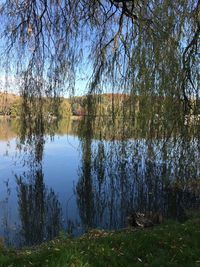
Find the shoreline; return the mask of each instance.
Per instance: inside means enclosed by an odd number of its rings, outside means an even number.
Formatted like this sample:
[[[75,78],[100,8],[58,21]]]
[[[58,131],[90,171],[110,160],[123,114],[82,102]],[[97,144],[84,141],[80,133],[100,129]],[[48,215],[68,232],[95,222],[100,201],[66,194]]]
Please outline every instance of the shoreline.
[[[11,266],[15,267],[28,266],[56,267],[77,266],[83,266],[87,267],[92,266],[96,267],[101,266],[123,267],[128,266],[182,266],[186,267],[191,266],[199,266],[200,262],[200,216],[189,219],[183,223],[172,221],[167,221],[163,224],[157,225],[151,228],[139,229],[129,228],[115,231],[93,230],[85,234],[78,238],[71,238],[62,234],[57,238],[53,240],[34,247],[25,248],[18,250],[5,248],[0,244],[0,267],[6,267]]]

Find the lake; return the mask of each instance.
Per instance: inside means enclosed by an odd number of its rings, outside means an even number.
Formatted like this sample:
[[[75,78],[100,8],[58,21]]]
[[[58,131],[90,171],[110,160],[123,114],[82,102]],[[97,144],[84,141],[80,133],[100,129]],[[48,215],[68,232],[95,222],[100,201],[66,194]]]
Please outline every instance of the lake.
[[[200,153],[198,137],[185,127],[183,131],[175,131],[170,136],[165,134],[159,135],[154,132],[149,137],[141,132],[131,131],[126,124],[122,133],[116,129],[111,129],[109,123],[103,127],[99,125],[91,132],[90,125],[84,126],[84,130],[80,131],[79,127],[81,120],[62,121],[56,128],[52,126],[42,135],[29,135],[29,139],[21,134],[18,120],[0,120],[0,237],[4,238],[5,245],[18,247],[34,245],[53,238],[64,232],[75,236],[79,235],[92,228],[117,229],[127,226],[127,217],[134,212],[143,212],[161,213],[163,217],[184,220],[186,216],[186,210],[199,207],[200,199]]]

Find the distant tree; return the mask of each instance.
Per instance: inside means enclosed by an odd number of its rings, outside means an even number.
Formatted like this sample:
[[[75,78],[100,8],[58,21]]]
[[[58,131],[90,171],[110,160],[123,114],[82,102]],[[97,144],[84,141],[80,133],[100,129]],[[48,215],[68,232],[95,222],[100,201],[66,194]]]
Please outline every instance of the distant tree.
[[[13,117],[19,117],[21,112],[21,103],[20,99],[16,100],[15,100],[14,104],[13,102],[10,108],[10,115]]]
[[[67,100],[63,99],[60,105],[59,114],[61,117],[62,118],[66,118],[72,115],[71,109],[71,105],[70,104]]]

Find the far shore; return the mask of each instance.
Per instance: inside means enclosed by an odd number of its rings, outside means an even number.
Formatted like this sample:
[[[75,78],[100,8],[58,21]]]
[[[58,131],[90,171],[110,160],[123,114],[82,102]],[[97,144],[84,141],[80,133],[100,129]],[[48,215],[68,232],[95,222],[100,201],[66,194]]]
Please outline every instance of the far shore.
[[[6,120],[15,119],[19,119],[20,117],[19,116],[15,116],[14,118],[14,116],[6,115],[0,115],[0,120]],[[72,120],[79,120],[83,117],[81,116],[72,115],[70,116],[62,119],[66,119],[70,118]]]

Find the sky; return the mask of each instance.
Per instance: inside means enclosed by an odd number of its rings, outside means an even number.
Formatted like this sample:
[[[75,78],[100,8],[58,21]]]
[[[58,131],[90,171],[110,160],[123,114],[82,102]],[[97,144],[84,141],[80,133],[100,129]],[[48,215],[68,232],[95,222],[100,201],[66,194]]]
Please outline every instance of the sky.
[[[0,92],[5,92],[5,91],[10,93],[19,94],[19,81],[20,77],[17,77],[15,74],[14,67],[12,73],[6,74],[4,69],[1,65],[0,67]],[[74,90],[75,95],[80,96],[86,94],[87,90],[86,88],[87,86],[89,75],[91,73],[91,69],[88,68],[88,69],[83,72],[85,73],[77,73],[77,75],[75,83],[75,92]],[[65,90],[64,91],[64,95],[65,97],[69,97],[70,95],[70,93]]]
[[[8,73],[6,75],[6,71],[4,66],[3,65],[3,60],[0,60],[0,92],[7,92],[14,93],[18,94],[19,90],[19,80],[17,79],[21,79],[16,75],[16,65],[14,65],[14,63],[9,67],[11,67]],[[84,63],[81,69],[81,73],[79,70],[77,73],[75,84],[75,92],[74,90],[75,95],[80,96],[86,94],[87,90],[86,87],[88,82],[89,76],[90,76],[92,72],[91,68],[88,64]],[[0,58],[2,58],[4,54],[3,51],[5,51],[6,45],[4,40],[0,35]],[[70,93],[65,90],[64,91],[64,96],[69,98],[70,94]],[[1,0],[0,1],[0,8],[3,1]],[[0,32],[2,29],[1,27]]]
[[[13,74],[14,75],[5,76],[4,72],[2,69],[0,72],[0,92],[5,92],[5,91],[9,93],[19,94],[19,90],[18,81],[15,75]],[[75,95],[78,96],[85,95],[87,92],[87,88],[86,90],[88,80],[83,78],[78,77],[80,78],[76,79],[75,86]],[[70,95],[70,93],[66,91],[65,90],[64,95],[65,97],[69,97]]]

